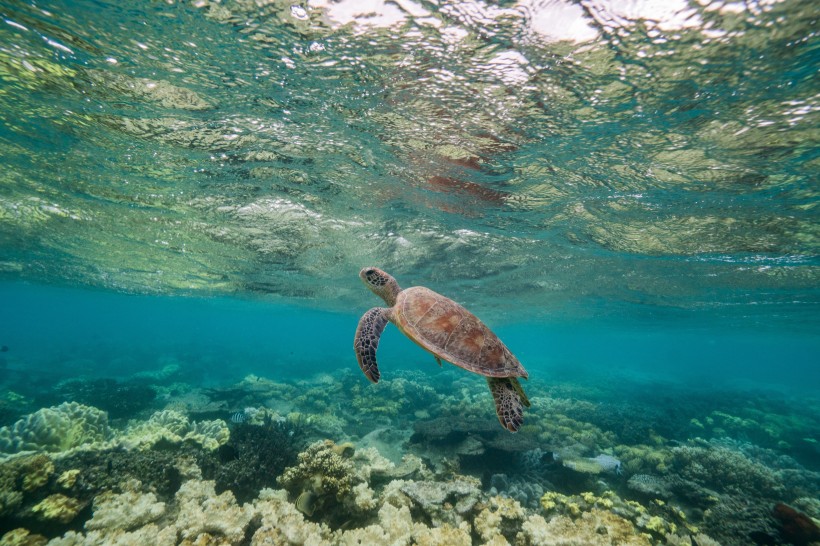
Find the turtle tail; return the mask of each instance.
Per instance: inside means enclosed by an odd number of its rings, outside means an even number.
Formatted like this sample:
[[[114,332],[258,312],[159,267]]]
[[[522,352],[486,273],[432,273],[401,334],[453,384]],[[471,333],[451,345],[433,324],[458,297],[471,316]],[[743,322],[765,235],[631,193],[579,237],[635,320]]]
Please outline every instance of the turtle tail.
[[[497,415],[501,425],[511,432],[517,432],[523,423],[523,411],[524,407],[529,407],[530,403],[516,377],[505,377],[501,378],[491,377],[487,377],[487,382],[493,396],[496,408]]]

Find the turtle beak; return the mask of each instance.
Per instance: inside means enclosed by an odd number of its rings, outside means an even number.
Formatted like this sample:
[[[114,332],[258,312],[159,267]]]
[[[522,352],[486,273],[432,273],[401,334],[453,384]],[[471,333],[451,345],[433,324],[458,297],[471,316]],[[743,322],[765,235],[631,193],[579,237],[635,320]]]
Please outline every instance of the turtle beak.
[[[384,280],[386,276],[380,269],[373,267],[366,267],[360,270],[359,275],[363,282],[368,285],[373,286],[380,286],[386,283]]]

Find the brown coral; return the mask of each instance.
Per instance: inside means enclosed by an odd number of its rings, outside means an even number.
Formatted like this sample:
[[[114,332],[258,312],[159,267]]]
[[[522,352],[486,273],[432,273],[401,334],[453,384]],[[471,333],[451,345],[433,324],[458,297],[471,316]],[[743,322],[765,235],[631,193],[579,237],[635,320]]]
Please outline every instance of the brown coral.
[[[304,451],[298,455],[298,465],[287,468],[277,481],[290,492],[298,496],[307,491],[319,496],[333,496],[340,501],[351,491],[354,479],[353,469],[351,463],[338,453],[337,445],[330,440],[314,442]]]

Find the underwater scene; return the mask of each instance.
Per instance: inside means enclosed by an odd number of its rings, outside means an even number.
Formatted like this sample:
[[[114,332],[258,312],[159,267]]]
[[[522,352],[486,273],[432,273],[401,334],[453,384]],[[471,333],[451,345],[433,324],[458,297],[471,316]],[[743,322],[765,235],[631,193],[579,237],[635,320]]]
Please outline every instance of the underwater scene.
[[[0,0],[0,523],[0,546],[510,545],[515,546],[820,546],[820,2],[810,0]]]

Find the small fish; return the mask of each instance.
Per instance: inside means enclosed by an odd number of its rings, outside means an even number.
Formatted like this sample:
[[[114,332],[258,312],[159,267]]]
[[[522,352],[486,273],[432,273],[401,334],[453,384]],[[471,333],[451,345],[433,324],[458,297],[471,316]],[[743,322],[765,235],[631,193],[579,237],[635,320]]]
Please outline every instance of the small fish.
[[[231,415],[230,420],[230,421],[234,423],[239,424],[246,422],[247,418],[246,414],[244,412],[240,411]]]
[[[0,347],[0,352],[7,352],[9,351],[9,347],[7,345],[3,345],[1,346]]]
[[[599,464],[604,472],[613,472],[619,476],[622,472],[622,466],[621,461],[611,456],[605,454],[601,454],[588,460]]]
[[[296,500],[296,507],[299,511],[308,516],[312,516],[316,508],[316,495],[310,491],[303,491]]]

